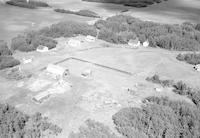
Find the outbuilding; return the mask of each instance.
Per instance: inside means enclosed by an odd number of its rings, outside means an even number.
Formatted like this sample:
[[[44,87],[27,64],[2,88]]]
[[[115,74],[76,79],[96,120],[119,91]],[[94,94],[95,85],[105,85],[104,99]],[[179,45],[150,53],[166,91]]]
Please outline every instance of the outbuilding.
[[[52,64],[49,64],[46,69],[47,72],[52,74],[56,76],[54,77],[58,77],[67,78],[65,77],[69,76],[70,72],[69,74],[69,69],[66,69],[60,66]]]
[[[41,52],[48,52],[49,51],[48,47],[40,45],[38,46],[36,51]]]

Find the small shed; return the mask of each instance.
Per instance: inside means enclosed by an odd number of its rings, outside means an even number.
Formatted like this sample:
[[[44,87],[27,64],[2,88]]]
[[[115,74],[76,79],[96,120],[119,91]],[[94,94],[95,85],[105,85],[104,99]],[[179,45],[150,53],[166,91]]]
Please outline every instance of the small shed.
[[[144,43],[143,41],[143,47],[148,47],[149,45],[149,41],[147,39]]]
[[[41,52],[45,52],[49,51],[48,47],[40,45],[38,46],[36,51]]]
[[[84,73],[83,71],[81,75],[86,78],[87,78],[91,76],[92,76],[92,70],[88,69],[84,71]]]
[[[60,66],[52,64],[49,64],[46,69],[47,72],[52,74],[56,76],[57,77],[61,77],[65,78],[65,77],[69,76],[70,72],[69,74],[69,69],[66,69]]]
[[[88,35],[87,35],[85,39],[87,42],[95,42],[95,37]]]
[[[128,43],[128,45],[132,47],[133,48],[138,48],[140,45],[140,41],[137,39],[130,39]]]
[[[198,64],[193,67],[195,70],[200,72],[200,64]]]
[[[80,47],[81,43],[79,40],[71,39],[68,41],[68,45],[74,47]]]

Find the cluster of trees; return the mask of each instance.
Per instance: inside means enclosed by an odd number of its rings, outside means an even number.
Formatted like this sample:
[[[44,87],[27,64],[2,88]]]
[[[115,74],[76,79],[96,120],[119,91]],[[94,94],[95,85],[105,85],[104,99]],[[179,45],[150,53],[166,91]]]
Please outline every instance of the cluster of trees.
[[[200,53],[188,53],[184,54],[180,54],[175,58],[180,61],[184,61],[190,64],[195,65],[200,64]]]
[[[50,27],[46,27],[38,31],[38,34],[48,37],[56,38],[61,37],[73,37],[80,34],[83,35],[87,35],[96,36],[97,32],[95,27],[87,24],[86,23],[82,23],[71,21],[65,21],[67,22],[62,22],[55,24],[51,25]]]
[[[163,1],[167,1],[165,0],[82,0],[84,1],[95,2],[110,3],[119,4],[123,4],[125,6],[130,6],[139,8],[146,7],[149,5],[151,5],[155,3],[159,3]]]
[[[161,80],[159,76],[159,75],[156,74],[151,77],[147,77],[146,80],[154,83],[162,85],[164,87],[169,87],[173,85],[174,83],[174,81],[172,80]]]
[[[61,9],[54,9],[55,12],[64,13],[69,14],[73,14],[83,16],[89,17],[100,18],[100,16],[96,13],[92,11],[88,10],[73,11],[69,10]]]
[[[12,52],[8,47],[6,42],[2,41],[0,41],[0,70],[3,69],[10,67],[11,67],[21,64],[19,63],[21,62],[16,59],[12,57]]]
[[[146,99],[149,103],[147,104],[141,108],[137,108],[131,107],[122,109],[117,113],[113,116],[113,120],[119,133],[128,138],[164,138],[175,138],[179,137],[184,138],[196,138],[200,136],[200,110],[195,106],[185,102],[181,101],[172,101],[167,98],[159,97],[161,98],[155,97],[149,97]]]
[[[185,83],[182,81],[175,82],[172,80],[161,80],[159,76],[157,75],[155,75],[151,77],[147,77],[146,79],[147,81],[151,81],[151,82],[159,84],[165,87],[167,86],[168,87],[173,87],[173,91],[178,94],[180,95],[184,95],[191,99],[191,100],[196,106],[200,108],[200,91],[197,89],[190,87]]]
[[[3,138],[38,138],[49,137],[58,135],[62,131],[61,128],[51,123],[49,123],[47,118],[42,117],[40,113],[37,113],[31,116],[23,113],[19,111],[15,108],[7,104],[0,104],[0,137]]]
[[[138,37],[141,42],[143,42],[147,39],[149,40],[150,44],[150,46],[163,48],[171,50],[189,51],[193,51],[200,50],[200,32],[197,28],[198,25],[195,25],[187,22],[180,25],[175,25],[163,24],[155,23],[147,21],[142,21],[133,17],[129,16],[122,15],[118,15],[105,19],[107,20],[101,20],[97,21],[95,25],[100,31],[99,38],[112,43],[126,43],[131,39],[135,39],[133,38]]]
[[[33,51],[36,50],[39,45],[42,45],[48,47],[50,49],[55,48],[57,44],[57,41],[49,37],[48,37],[41,35],[36,32],[32,31],[33,32],[29,32],[23,35],[19,35],[16,37],[12,39],[11,45],[11,49],[13,50],[17,50],[25,52]]]
[[[109,129],[110,128],[106,126],[101,123],[95,121],[90,119],[86,120],[85,123],[86,125],[79,128],[79,132],[72,132],[69,136],[69,138],[121,138],[117,136]]]
[[[11,5],[25,8],[34,9],[38,7],[48,7],[50,6],[46,3],[41,1],[31,0],[28,2],[26,1],[28,0],[10,0],[6,2],[7,4]]]

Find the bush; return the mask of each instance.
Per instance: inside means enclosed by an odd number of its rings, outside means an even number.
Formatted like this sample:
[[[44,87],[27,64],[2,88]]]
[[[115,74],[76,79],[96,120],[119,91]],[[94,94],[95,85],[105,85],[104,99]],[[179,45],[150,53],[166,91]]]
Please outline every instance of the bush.
[[[10,49],[8,47],[6,42],[2,41],[0,41],[0,56],[7,56],[12,55],[12,53]]]
[[[189,103],[177,101],[171,101],[167,98],[150,97],[146,98],[146,100],[151,103],[144,106],[141,108],[130,108],[132,107],[122,109],[112,117],[117,129],[120,133],[126,137],[131,138],[135,137],[132,130],[139,130],[140,133],[150,138],[162,137],[169,138],[175,138],[179,137],[190,138],[198,137],[200,134],[200,110],[193,105],[190,105]]]
[[[151,77],[147,77],[146,80],[154,83],[162,85],[164,87],[168,87],[173,86],[174,83],[173,80],[160,80],[160,77],[159,76],[155,74],[156,75],[154,75]]]
[[[77,133],[72,132],[69,136],[69,138],[120,138],[113,133],[111,131],[107,126],[105,126],[102,124],[98,122],[88,119],[87,121],[86,119],[86,127],[81,127],[79,128],[79,132]]]
[[[175,58],[180,61],[184,61],[190,64],[195,65],[200,64],[200,54],[196,53],[189,53],[185,54],[180,54]]]
[[[160,80],[159,76],[157,75],[155,75],[151,77],[147,77],[146,80],[149,81],[153,82],[154,83],[161,84],[162,86],[173,87],[173,91],[178,94],[180,95],[184,95],[191,99],[192,102],[198,107],[200,107],[200,91],[196,89],[189,87],[188,85],[181,81],[175,82],[172,80]]]
[[[196,30],[200,31],[200,23],[198,23],[195,27]]]
[[[19,61],[15,59],[11,56],[0,56],[0,70],[7,68],[13,67],[20,64],[20,61]]]

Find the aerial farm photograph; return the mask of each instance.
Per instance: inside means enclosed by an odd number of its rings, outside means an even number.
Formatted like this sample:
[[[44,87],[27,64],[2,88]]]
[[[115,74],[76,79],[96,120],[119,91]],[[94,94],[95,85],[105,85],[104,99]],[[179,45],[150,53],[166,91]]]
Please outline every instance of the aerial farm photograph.
[[[200,0],[0,0],[0,138],[200,138]]]

